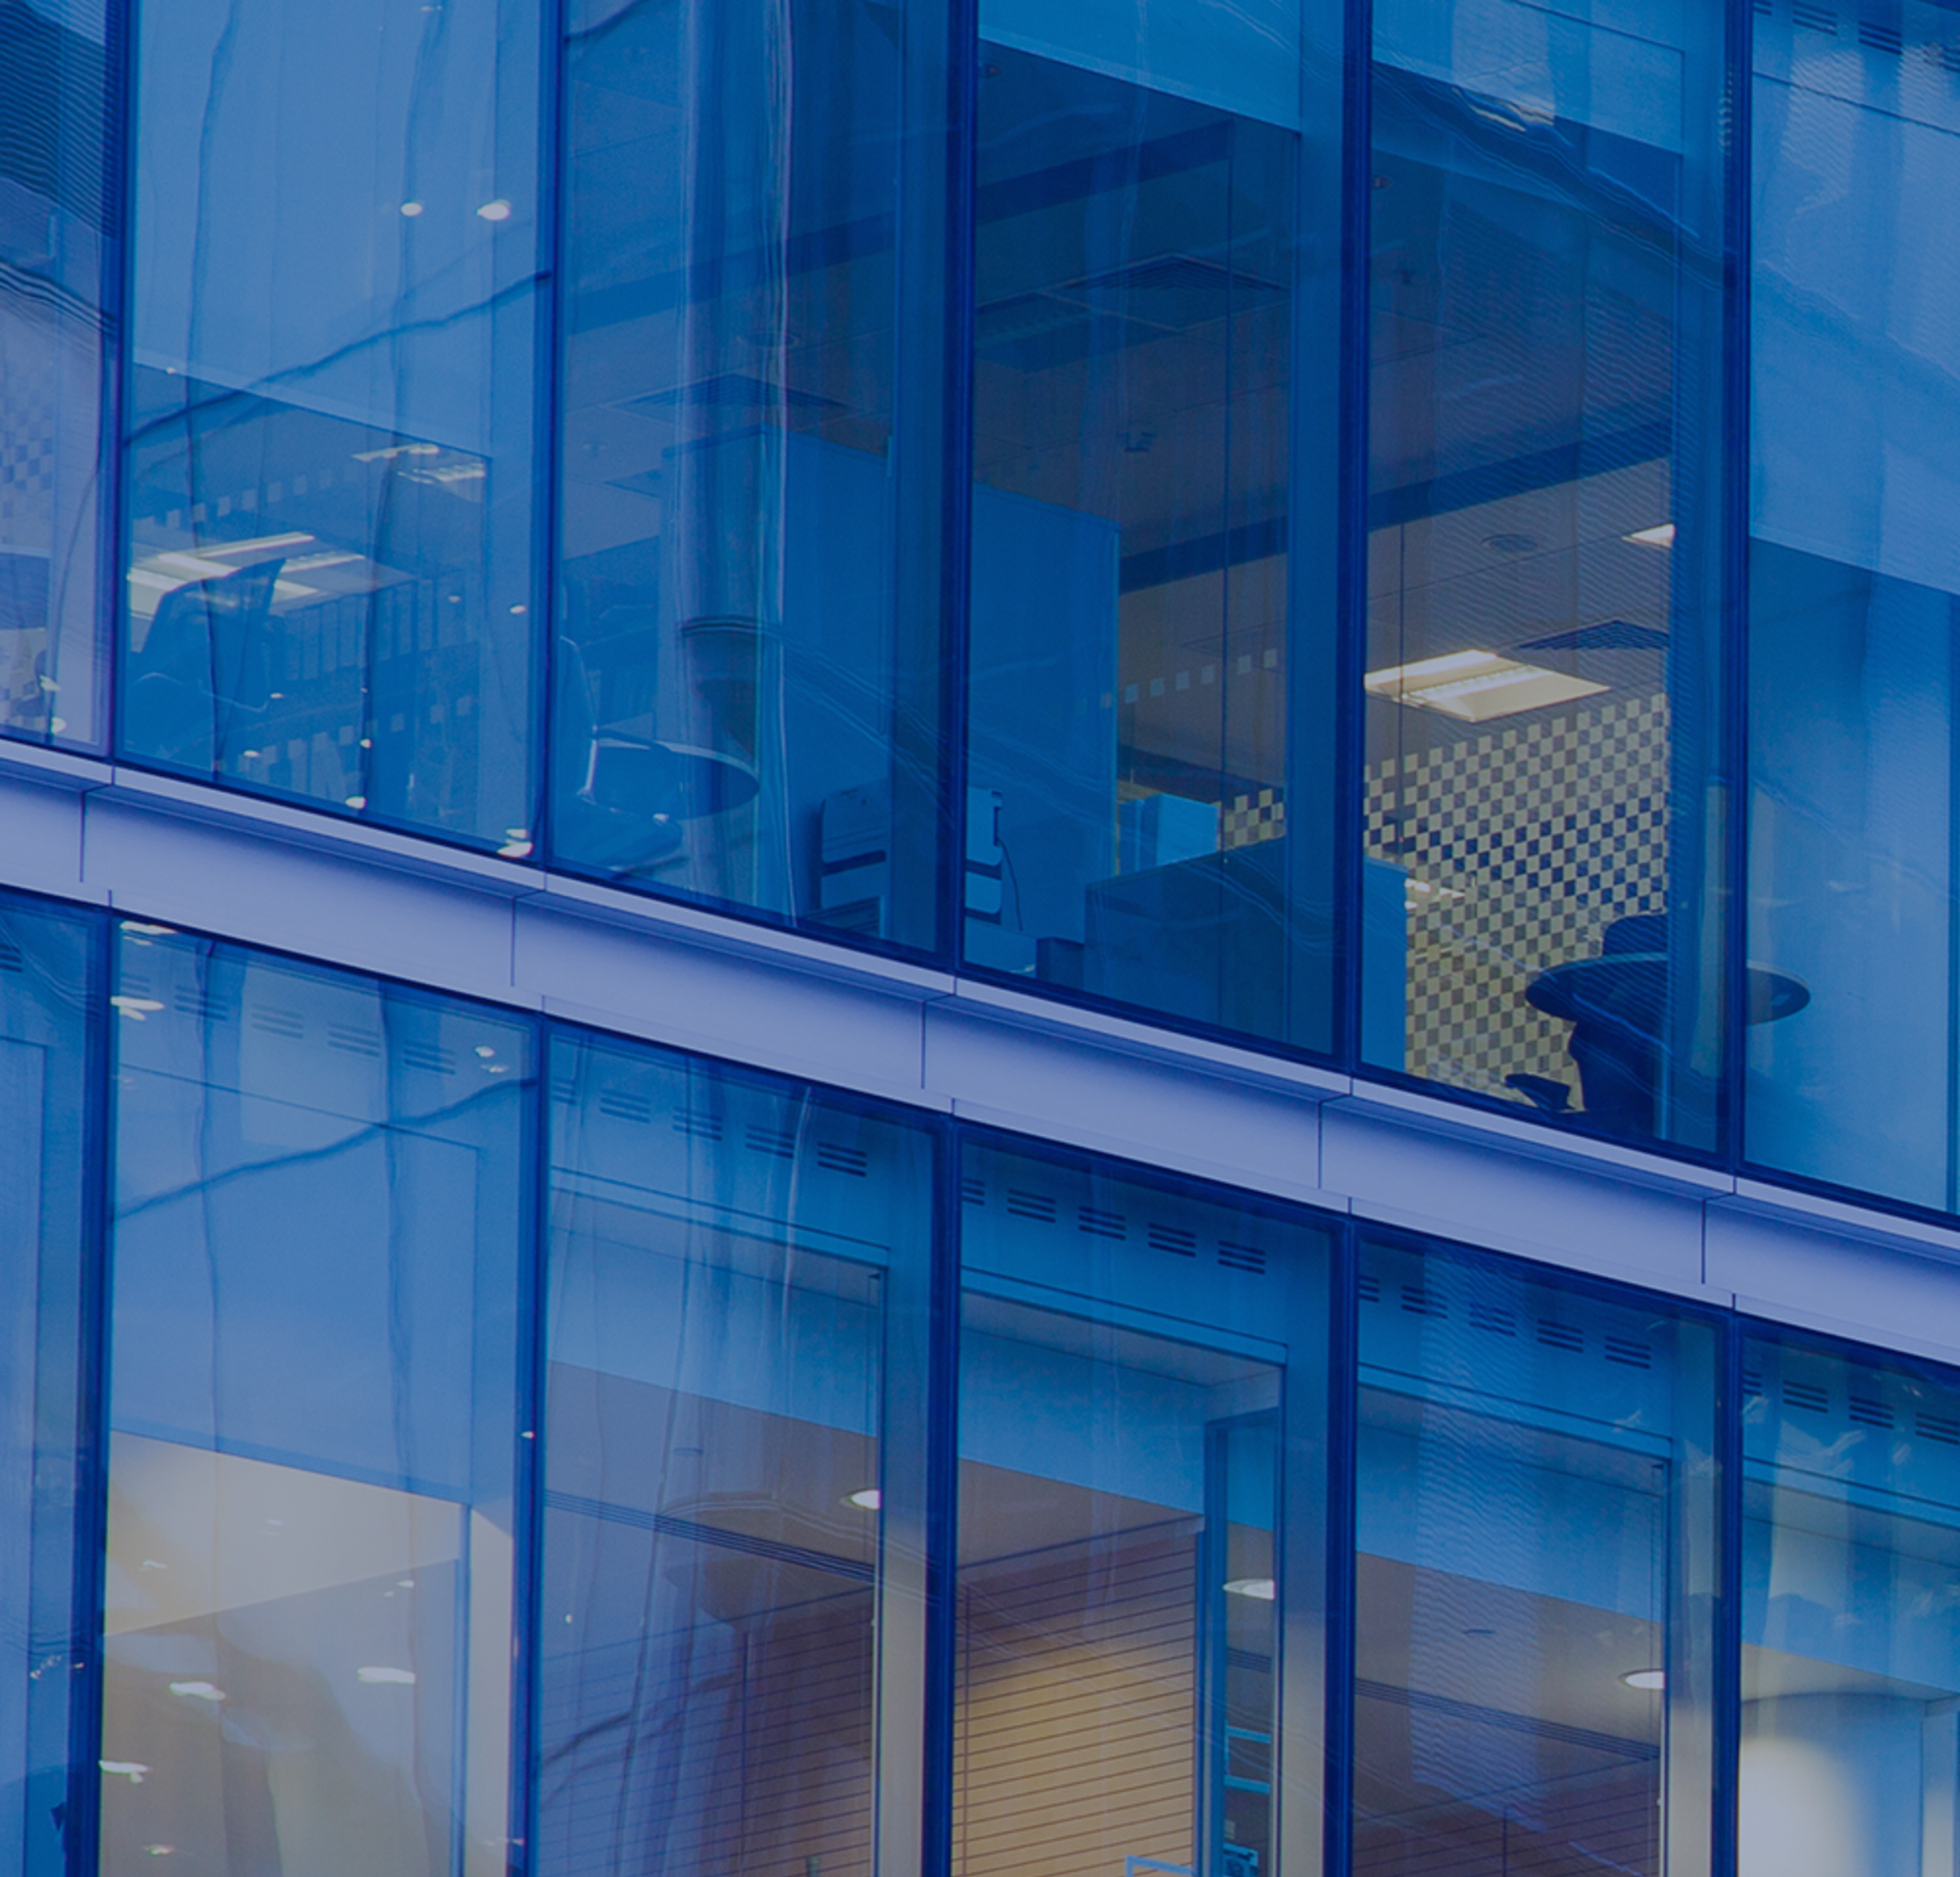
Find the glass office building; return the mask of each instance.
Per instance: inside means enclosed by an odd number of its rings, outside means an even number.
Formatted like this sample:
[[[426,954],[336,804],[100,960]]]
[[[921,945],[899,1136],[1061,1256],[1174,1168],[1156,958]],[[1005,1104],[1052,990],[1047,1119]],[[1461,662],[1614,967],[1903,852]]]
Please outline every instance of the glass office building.
[[[1960,24],[1935,0],[0,0],[0,1869],[58,1877],[1960,1877]]]

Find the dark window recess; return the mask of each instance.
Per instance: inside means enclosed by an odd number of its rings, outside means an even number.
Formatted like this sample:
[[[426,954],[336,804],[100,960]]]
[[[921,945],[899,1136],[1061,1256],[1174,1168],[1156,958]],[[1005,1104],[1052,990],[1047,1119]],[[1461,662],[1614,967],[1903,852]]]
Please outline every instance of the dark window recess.
[[[1516,1318],[1509,1312],[1485,1306],[1473,1304],[1469,1307],[1468,1317],[1473,1327],[1504,1336],[1516,1336]]]
[[[606,1090],[600,1095],[597,1106],[600,1112],[610,1117],[645,1124],[651,1122],[653,1112],[652,1102],[645,1097],[620,1090]]]
[[[456,1059],[454,1051],[435,1045],[417,1043],[404,1043],[398,1053],[401,1061],[409,1065],[431,1072],[449,1075],[456,1071]]]
[[[328,1045],[332,1048],[371,1058],[380,1056],[380,1039],[376,1034],[340,1025],[329,1025],[327,1031]]]
[[[1848,1403],[1849,1418],[1855,1423],[1879,1429],[1891,1429],[1895,1424],[1895,1416],[1892,1409],[1883,1403],[1853,1398]]]
[[[1231,1242],[1221,1241],[1218,1247],[1218,1262],[1227,1268],[1253,1274],[1263,1274],[1268,1266],[1264,1249]]]
[[[816,1162],[822,1168],[860,1178],[868,1176],[868,1156],[861,1150],[832,1143],[818,1143],[816,1150]]]
[[[1371,1275],[1362,1275],[1358,1280],[1358,1293],[1361,1301],[1368,1303],[1379,1303],[1382,1296],[1382,1289],[1380,1279]]]
[[[1574,1353],[1580,1352],[1584,1346],[1584,1334],[1575,1327],[1555,1322],[1541,1320],[1537,1326],[1537,1339],[1541,1345]]]
[[[280,1009],[259,1007],[249,1013],[249,1025],[255,1032],[289,1039],[298,1039],[305,1034],[305,1021],[299,1013]]]
[[[1188,1229],[1156,1223],[1147,1225],[1147,1240],[1153,1249],[1189,1259],[1197,1254],[1197,1235]]]
[[[1806,1411],[1823,1412],[1828,1410],[1829,1399],[1827,1390],[1819,1385],[1787,1379],[1782,1383],[1782,1397],[1786,1406]]]
[[[787,1130],[752,1126],[746,1129],[745,1137],[749,1148],[753,1151],[785,1160],[793,1159],[795,1152],[795,1135]]]
[[[1007,1197],[1007,1210],[1012,1216],[1048,1223],[1054,1223],[1057,1210],[1055,1202],[1047,1196],[1009,1190]]]
[[[1401,1289],[1401,1307],[1404,1311],[1427,1317],[1442,1319],[1447,1315],[1443,1301],[1422,1287],[1404,1285]]]
[[[1604,1339],[1604,1351],[1607,1361],[1642,1369],[1651,1369],[1653,1360],[1652,1352],[1648,1345],[1626,1338],[1607,1335]]]
[[[1088,1235],[1116,1240],[1127,1239],[1127,1223],[1122,1215],[1094,1208],[1082,1207],[1078,1209],[1078,1230]]]
[[[963,1204],[978,1207],[984,1207],[986,1203],[985,1185],[982,1180],[972,1177],[964,1177],[961,1182],[961,1196]]]
[[[1960,1446],[1960,1419],[1920,1411],[1915,1418],[1916,1431],[1924,1438],[1943,1444]]]
[[[698,1111],[680,1110],[672,1116],[673,1130],[690,1137],[717,1143],[722,1137],[722,1122],[718,1116]]]

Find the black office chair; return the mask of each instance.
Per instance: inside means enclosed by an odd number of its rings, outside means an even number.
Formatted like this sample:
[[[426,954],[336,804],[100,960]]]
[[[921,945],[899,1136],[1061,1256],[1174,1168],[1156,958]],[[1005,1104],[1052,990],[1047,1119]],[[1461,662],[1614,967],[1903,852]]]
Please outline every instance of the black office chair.
[[[273,646],[272,596],[284,560],[276,559],[184,583],[165,595],[138,648],[133,633],[126,658],[122,745],[125,753],[209,774],[234,766],[241,752],[263,729],[272,686]]]

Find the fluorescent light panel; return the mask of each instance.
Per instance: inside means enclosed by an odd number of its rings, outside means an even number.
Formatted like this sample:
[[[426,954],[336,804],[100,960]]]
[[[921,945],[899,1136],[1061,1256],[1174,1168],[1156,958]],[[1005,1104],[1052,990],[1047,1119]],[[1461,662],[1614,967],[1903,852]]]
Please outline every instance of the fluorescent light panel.
[[[1364,680],[1368,693],[1470,722],[1480,722],[1603,693],[1608,687],[1484,650],[1469,650],[1372,672]]]

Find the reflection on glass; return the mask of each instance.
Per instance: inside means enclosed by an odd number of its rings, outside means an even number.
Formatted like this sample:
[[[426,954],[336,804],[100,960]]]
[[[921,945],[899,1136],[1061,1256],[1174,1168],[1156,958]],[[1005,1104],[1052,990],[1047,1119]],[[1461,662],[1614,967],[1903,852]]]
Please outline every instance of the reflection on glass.
[[[564,616],[554,644],[553,853],[564,864],[657,890],[704,896],[824,927],[923,946],[933,940],[931,843],[938,797],[928,750],[936,735],[937,620],[898,617],[894,607],[893,380],[900,35],[897,10],[870,0],[790,0],[762,7],[574,0],[567,30],[568,182],[561,546]]]
[[[118,1114],[101,1870],[121,1876],[165,1855],[206,1877],[495,1877],[508,1859],[517,1266],[528,1030],[495,1016],[149,931],[124,933],[118,976]]]
[[[86,1233],[83,1126],[88,1108],[86,1012],[92,1004],[88,923],[0,900],[0,1865],[29,1877],[56,1877],[69,1869],[64,1823],[77,1795],[71,1788],[70,1705],[88,1619],[73,1607],[75,1450],[78,1438],[81,1276]]]
[[[543,1869],[599,1873],[794,1871],[866,1877],[871,1872],[886,1285],[892,1262],[913,1257],[927,1215],[924,1141],[906,1129],[655,1053],[562,1038],[554,1047],[548,1391],[538,1805]]]
[[[98,510],[104,356],[112,329],[103,300],[114,295],[114,246],[119,232],[105,151],[108,84],[104,7],[84,0],[34,0],[0,11],[0,413],[4,413],[4,459],[0,459],[0,735],[99,746],[105,734],[98,699]]]
[[[1955,626],[1960,615],[1960,537],[1943,521],[1960,496],[1960,333],[1950,204],[1960,183],[1951,12],[1927,0],[1905,0],[1828,38],[1783,9],[1754,20],[1749,711],[1749,947],[1752,974],[1802,983],[1811,995],[1800,1015],[1750,1031],[1745,1129],[1748,1158],[1764,1164],[1938,1209],[1960,1205],[1954,1000],[1956,713]]]
[[[1711,1858],[1714,1537],[1718,1499],[1713,1458],[1715,1330],[1656,1303],[1605,1302],[1477,1260],[1372,1246],[1362,1260],[1357,1507],[1354,1864],[1370,1872],[1614,1870],[1645,1877],[1706,1877]]]
[[[1761,1337],[1745,1344],[1743,1424],[1744,1487],[1740,1868],[1744,1877],[1920,1877],[1953,1867],[1960,1790],[1960,1379],[1806,1346],[1801,1339]]]
[[[360,0],[325,8],[191,1],[140,17],[133,370],[125,470],[128,521],[120,745],[134,760],[431,830],[517,855],[530,852],[531,482],[537,53],[526,4],[405,8]]]
[[[1270,1877],[1287,1843],[1303,1870],[1320,1828],[1316,1796],[1298,1794],[1281,1733],[1283,1715],[1317,1756],[1318,1689],[1303,1679],[1283,1687],[1282,1635],[1310,1633],[1317,1616],[1309,1560],[1320,1546],[1316,1458],[1324,1438],[1311,1383],[1325,1327],[1316,1240],[1277,1221],[1131,1181],[969,1146],[964,1166],[954,1857],[957,1877],[1116,1871],[1182,1877]],[[1287,1333],[1296,1336],[1297,1383],[1288,1383]]]
[[[992,0],[983,9],[979,123],[970,764],[964,861],[964,956],[969,963],[1305,1048],[1329,1047],[1327,789],[1328,640],[1305,620],[1330,617],[1331,562],[1295,550],[1321,522],[1292,466],[1293,437],[1319,386],[1297,381],[1293,355],[1315,352],[1295,276],[1327,257],[1336,165],[1302,158],[1303,28],[1296,11],[1202,7],[1177,0],[1092,11]]]
[[[1638,4],[1607,21],[1502,0],[1386,0],[1373,13],[1368,603],[1362,1055],[1369,1061],[1621,1137],[1713,1147],[1720,1007],[1718,877],[1723,818],[1717,761],[1721,542],[1722,11]]]

